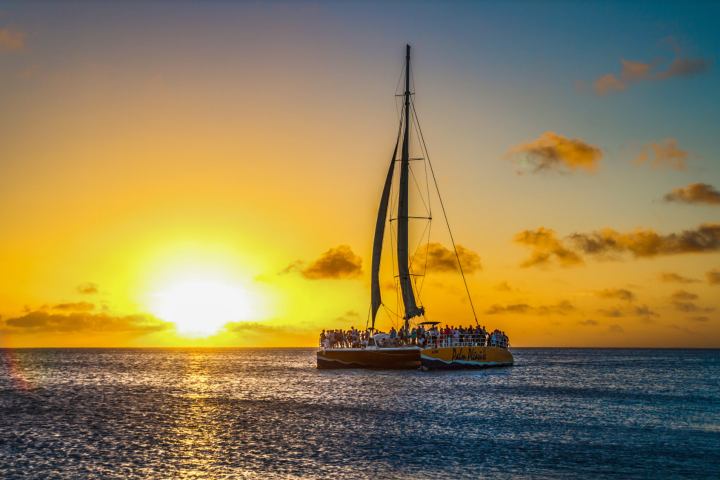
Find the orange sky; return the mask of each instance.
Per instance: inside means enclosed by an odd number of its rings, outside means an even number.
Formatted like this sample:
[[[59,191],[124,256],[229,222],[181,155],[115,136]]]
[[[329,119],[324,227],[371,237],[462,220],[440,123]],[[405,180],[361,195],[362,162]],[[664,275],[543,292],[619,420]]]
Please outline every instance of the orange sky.
[[[720,185],[716,56],[717,32],[703,25],[703,11],[656,12],[661,19],[685,15],[697,24],[644,22],[638,31],[619,21],[614,34],[630,39],[625,45],[607,45],[607,33],[528,6],[516,19],[507,8],[458,4],[436,13],[429,5],[412,14],[425,31],[384,29],[385,5],[189,5],[187,10],[166,5],[59,5],[38,10],[15,4],[0,17],[0,346],[314,346],[320,329],[366,326],[369,304],[371,242],[380,194],[398,127],[394,96],[406,42],[412,43],[417,110],[457,243],[465,248],[469,286],[480,324],[506,331],[514,346],[720,347]],[[452,261],[451,245],[437,201],[433,198],[432,248],[422,298],[430,320],[464,326],[474,322],[461,279]],[[390,243],[385,242],[383,283],[392,282]],[[551,35],[531,21],[536,14],[559,26]],[[490,26],[501,23],[525,41],[521,46]],[[393,312],[397,308],[394,290],[384,289],[382,298]],[[388,330],[393,320],[381,308],[378,326]],[[577,38],[594,60],[568,46]],[[625,18],[623,12],[610,10],[599,13],[609,19]],[[424,225],[411,229],[411,244],[418,241]],[[526,46],[546,42],[539,52]]]

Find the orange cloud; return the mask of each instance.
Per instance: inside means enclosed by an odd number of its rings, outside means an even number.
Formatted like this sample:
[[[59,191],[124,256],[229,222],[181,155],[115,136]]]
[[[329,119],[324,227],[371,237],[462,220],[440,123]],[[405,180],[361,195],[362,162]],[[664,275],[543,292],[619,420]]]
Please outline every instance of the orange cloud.
[[[652,230],[639,228],[632,232],[622,233],[609,228],[602,229],[588,233],[575,233],[562,240],[558,239],[555,231],[541,227],[537,231],[526,230],[515,235],[512,240],[517,243],[533,248],[530,258],[519,265],[525,268],[533,266],[550,264],[552,258],[557,258],[561,266],[565,267],[584,263],[582,254],[594,256],[605,259],[619,259],[619,255],[629,251],[635,258],[648,258],[689,253],[707,253],[720,251],[720,223],[703,223],[694,229],[663,235]]]
[[[639,258],[672,255],[686,253],[699,253],[720,251],[720,224],[712,223],[703,223],[693,230],[685,230],[681,232],[662,235],[652,230],[639,228],[633,232],[623,233],[607,228],[585,234],[574,234],[567,238],[583,253],[597,255],[628,252]]]
[[[526,268],[533,266],[548,264],[554,258],[558,260],[561,266],[566,267],[585,263],[576,253],[565,248],[558,239],[555,231],[541,227],[535,231],[529,230],[525,230],[515,235],[511,241],[524,245],[533,249],[531,257],[519,266]]]
[[[705,273],[709,285],[720,285],[720,272],[716,269],[712,269],[712,270]]]
[[[528,315],[548,315],[555,314],[564,315],[576,311],[576,308],[568,301],[562,301],[555,305],[534,307],[527,304],[513,304],[505,306],[497,304],[492,305],[485,313],[490,315],[495,314],[507,314],[505,313]]]
[[[362,258],[354,253],[348,245],[341,245],[324,252],[319,258],[306,267],[303,261],[298,261],[291,264],[280,272],[282,274],[298,271],[304,277],[311,280],[326,279],[333,279],[356,278],[362,275]]]
[[[694,300],[699,298],[698,295],[682,290],[678,290],[671,295],[672,300]]]
[[[626,90],[627,86],[625,85],[612,74],[608,74],[594,81],[592,85],[595,89],[597,94],[603,96],[610,92],[615,91],[619,91]]]
[[[626,90],[629,85],[644,81],[664,80],[675,77],[692,77],[709,71],[713,64],[712,60],[708,60],[698,57],[697,58],[676,56],[669,64],[659,58],[650,63],[634,60],[621,59],[622,68],[619,77],[611,73],[604,75],[592,83],[596,94],[602,96],[613,92]],[[671,40],[675,54],[680,55],[683,51]],[[664,70],[659,70],[664,67]]]
[[[547,132],[534,141],[525,142],[511,148],[503,157],[507,159],[530,165],[534,172],[545,171],[556,171],[564,173],[570,172],[580,169],[592,172],[599,168],[599,163],[604,157],[603,153],[597,146],[589,144],[577,138],[570,139],[552,132]]]
[[[83,302],[69,303],[62,303],[53,305],[51,308],[55,310],[69,311],[78,312],[82,312],[91,311],[95,309],[95,305],[94,304],[82,301]]]
[[[644,317],[655,316],[659,316],[656,312],[652,311],[646,304],[641,306],[629,306],[617,307],[609,309],[600,309],[596,312],[606,317],[615,318],[629,316],[639,316]]]
[[[634,293],[626,289],[611,288],[607,288],[593,293],[600,298],[607,299],[618,299],[628,301],[632,301],[636,298]]]
[[[674,202],[694,204],[720,205],[720,192],[711,185],[703,183],[687,184],[684,188],[676,188],[664,196],[664,200],[668,202]]]
[[[100,287],[96,284],[91,282],[89,282],[78,285],[77,290],[79,293],[86,294],[93,294],[98,293],[98,288]]]
[[[681,283],[696,283],[701,281],[699,280],[682,276],[676,273],[672,272],[661,272],[658,276],[661,282],[665,282],[668,283],[672,282]]]
[[[428,271],[445,272],[459,272],[458,259],[459,258],[464,272],[470,274],[482,269],[481,259],[477,253],[457,244],[457,255],[439,243],[429,243],[425,251],[425,255],[413,259],[413,263],[422,269],[426,263]]]
[[[690,155],[690,151],[677,148],[677,140],[670,138],[663,139],[664,144],[651,142],[647,143],[642,147],[641,151],[637,156],[633,164],[637,166],[643,163],[649,163],[655,167],[660,167],[667,166],[673,169],[679,170],[683,170],[687,168],[687,161]]]
[[[174,328],[173,323],[165,322],[150,315],[141,314],[116,317],[105,314],[93,314],[85,312],[75,312],[67,314],[50,314],[44,311],[33,311],[21,317],[7,319],[5,322],[6,332],[26,334],[59,332],[68,333],[82,332],[101,333],[134,332],[140,334],[169,330]]]
[[[24,51],[24,39],[26,35],[22,32],[9,28],[0,30],[0,51]]]

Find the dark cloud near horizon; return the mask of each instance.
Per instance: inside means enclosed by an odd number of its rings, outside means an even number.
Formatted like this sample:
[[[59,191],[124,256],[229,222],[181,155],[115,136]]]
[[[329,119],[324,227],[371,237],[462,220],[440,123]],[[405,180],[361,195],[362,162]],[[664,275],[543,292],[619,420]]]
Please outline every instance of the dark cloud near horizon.
[[[688,184],[684,187],[674,189],[663,197],[666,202],[672,202],[692,204],[720,205],[720,192],[711,185],[703,183]]]
[[[555,314],[564,315],[576,311],[576,309],[569,301],[563,300],[554,305],[534,307],[524,303],[518,304],[512,304],[505,306],[498,304],[493,304],[485,313],[489,315],[498,314],[507,314],[538,315],[542,316]]]
[[[592,173],[599,168],[599,163],[604,157],[603,152],[595,145],[589,144],[578,138],[570,139],[552,132],[547,132],[535,140],[524,142],[511,148],[502,158],[513,161],[521,166],[526,165],[532,166],[533,172],[550,172],[569,173],[581,169]]]
[[[362,258],[354,253],[348,245],[341,245],[324,252],[319,258],[308,265],[301,261],[297,261],[291,264],[280,272],[280,274],[285,274],[297,271],[305,278],[310,280],[329,279],[352,279],[359,278],[362,274]]]
[[[4,323],[10,333],[30,334],[35,333],[132,333],[144,334],[174,329],[174,324],[160,320],[151,315],[143,314],[120,316],[112,316],[104,313],[96,314],[85,312],[74,312],[67,314],[52,314],[45,311],[37,310],[20,317],[6,319]]]
[[[683,290],[677,290],[671,295],[671,299],[676,300],[684,301],[691,300],[695,300],[699,298],[700,297],[696,294],[691,293]]]
[[[481,258],[477,253],[464,247],[461,245],[457,245],[457,255],[451,250],[438,243],[429,243],[424,252],[420,251],[412,261],[415,269],[424,269],[426,264],[428,271],[441,272],[459,272],[458,256],[462,265],[463,272],[470,274],[482,270]]]
[[[87,282],[77,286],[77,291],[82,294],[93,294],[98,293],[99,287],[99,285],[95,283],[91,282]]]

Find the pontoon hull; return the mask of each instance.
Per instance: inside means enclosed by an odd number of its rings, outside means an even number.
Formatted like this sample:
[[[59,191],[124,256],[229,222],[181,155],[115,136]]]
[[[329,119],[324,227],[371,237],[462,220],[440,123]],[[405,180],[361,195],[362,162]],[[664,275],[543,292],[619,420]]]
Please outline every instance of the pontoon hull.
[[[422,350],[420,354],[421,363],[424,368],[432,370],[445,369],[476,369],[493,367],[510,366],[515,362],[512,353],[502,348],[492,347],[483,347],[473,346],[471,347],[443,347],[427,349]]]
[[[421,365],[419,348],[396,348],[362,349],[344,348],[346,349],[325,349],[317,351],[317,369],[351,369],[356,368],[391,369],[418,369]]]

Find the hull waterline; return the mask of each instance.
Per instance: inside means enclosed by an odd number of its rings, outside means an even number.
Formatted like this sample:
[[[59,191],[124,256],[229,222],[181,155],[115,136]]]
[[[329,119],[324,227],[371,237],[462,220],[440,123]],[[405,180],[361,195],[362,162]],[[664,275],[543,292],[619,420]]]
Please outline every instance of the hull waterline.
[[[384,348],[374,349],[349,348],[345,349],[322,349],[317,352],[317,369],[352,369],[356,368],[375,369],[418,369],[421,365],[419,348]]]

